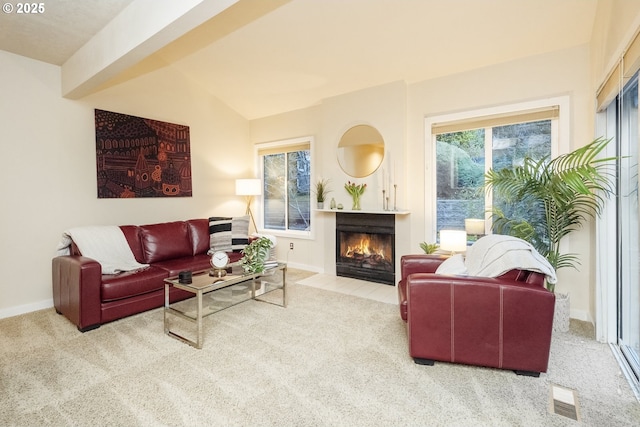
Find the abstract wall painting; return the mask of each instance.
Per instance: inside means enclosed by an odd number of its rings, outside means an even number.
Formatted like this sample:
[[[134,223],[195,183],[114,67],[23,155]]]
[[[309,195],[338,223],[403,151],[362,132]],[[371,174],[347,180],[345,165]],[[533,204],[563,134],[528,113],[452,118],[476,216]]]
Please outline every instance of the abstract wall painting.
[[[96,152],[97,172],[97,186],[98,198],[188,197],[192,197],[192,183],[189,126],[175,124],[112,112],[95,109]]]

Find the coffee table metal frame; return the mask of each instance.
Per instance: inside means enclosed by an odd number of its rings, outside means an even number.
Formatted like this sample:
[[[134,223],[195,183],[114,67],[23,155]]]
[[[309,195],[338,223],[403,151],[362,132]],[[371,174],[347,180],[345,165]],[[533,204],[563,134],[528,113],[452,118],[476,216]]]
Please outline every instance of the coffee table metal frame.
[[[194,273],[192,277],[192,284],[180,283],[177,277],[172,277],[164,280],[164,294],[165,298],[164,309],[164,333],[196,348],[201,349],[203,342],[203,318],[229,307],[251,299],[281,306],[287,308],[286,263],[278,263],[278,265],[261,273],[250,273],[238,272],[236,266],[229,275],[219,278],[209,276],[208,270]],[[251,282],[251,296],[219,310],[203,313],[203,295],[246,282]],[[277,274],[282,272],[282,285],[266,291],[266,283],[263,295],[282,288],[282,304],[278,304],[258,298],[256,294],[256,281]],[[195,317],[170,305],[184,301],[170,303],[169,296],[171,286],[177,288],[194,293],[197,303],[196,313]],[[171,314],[197,324],[197,337],[194,341],[170,330],[168,315]]]

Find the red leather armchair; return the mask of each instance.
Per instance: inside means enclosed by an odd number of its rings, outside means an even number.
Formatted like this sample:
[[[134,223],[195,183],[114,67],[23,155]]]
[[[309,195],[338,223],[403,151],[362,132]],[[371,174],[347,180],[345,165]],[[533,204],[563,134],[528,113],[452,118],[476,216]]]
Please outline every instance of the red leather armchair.
[[[446,258],[432,255],[406,255],[401,258],[401,279],[398,285],[401,318],[407,323],[409,353],[416,363],[430,365],[437,361],[474,365],[513,370],[518,374],[536,376],[547,370],[552,331],[555,295],[544,288],[544,274],[525,270],[512,270],[496,278],[434,274],[438,267]]]

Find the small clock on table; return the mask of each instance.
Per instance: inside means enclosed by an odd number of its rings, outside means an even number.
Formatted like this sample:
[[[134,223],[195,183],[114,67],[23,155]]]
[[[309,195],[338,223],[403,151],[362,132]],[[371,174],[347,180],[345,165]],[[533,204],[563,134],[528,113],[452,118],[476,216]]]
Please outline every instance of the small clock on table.
[[[229,258],[226,252],[220,251],[216,251],[212,256],[210,263],[213,268],[208,275],[212,276],[220,278],[223,277],[227,274],[226,269],[229,263]]]

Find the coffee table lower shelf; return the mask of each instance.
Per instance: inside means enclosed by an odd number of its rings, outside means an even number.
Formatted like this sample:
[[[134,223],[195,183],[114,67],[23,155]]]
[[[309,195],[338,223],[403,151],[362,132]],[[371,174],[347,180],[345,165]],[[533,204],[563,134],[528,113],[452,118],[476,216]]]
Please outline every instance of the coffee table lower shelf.
[[[287,304],[286,273],[286,263],[278,263],[277,267],[272,268],[262,273],[256,274],[248,274],[234,269],[230,274],[220,279],[208,276],[208,271],[193,273],[191,284],[180,283],[177,277],[165,279],[164,288],[165,301],[164,308],[164,331],[167,335],[201,350],[203,343],[203,318],[251,299],[276,305],[286,308]],[[170,316],[175,316],[179,318],[196,324],[196,337],[194,341],[171,329]],[[169,299],[171,286],[177,288],[194,293],[194,297],[171,303]],[[261,298],[265,295],[276,290],[282,290],[282,304],[277,303]],[[209,300],[205,306],[204,300],[206,296]]]

